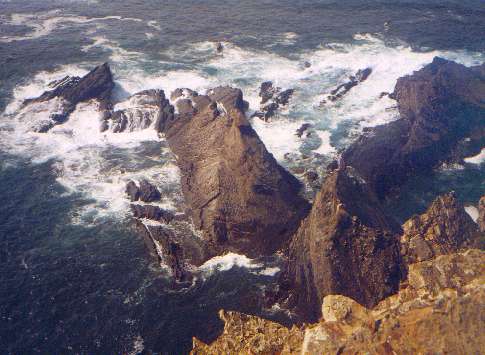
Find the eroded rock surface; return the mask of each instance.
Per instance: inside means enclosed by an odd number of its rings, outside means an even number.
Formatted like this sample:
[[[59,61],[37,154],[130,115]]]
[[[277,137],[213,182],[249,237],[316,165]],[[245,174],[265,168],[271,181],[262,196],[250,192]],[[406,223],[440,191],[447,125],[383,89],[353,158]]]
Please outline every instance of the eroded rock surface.
[[[309,215],[304,221],[290,245],[289,262],[286,278],[281,287],[290,289],[287,304],[291,308],[296,307],[297,311],[309,320],[315,320],[319,317],[321,302],[327,294],[341,294],[351,297],[364,305],[373,306],[384,298],[397,291],[400,279],[400,261],[398,237],[400,232],[400,227],[387,217],[381,207],[378,200],[362,178],[351,167],[334,171],[327,177]]]
[[[485,196],[482,196],[479,202],[479,208],[478,206],[479,216],[477,222],[482,233],[485,233]]]
[[[462,65],[436,57],[432,63],[411,75],[398,79],[394,92],[391,96],[397,100],[401,118],[385,125],[376,127],[363,136],[343,153],[341,164],[352,166],[362,175],[381,198],[387,195],[391,189],[400,185],[411,175],[428,171],[450,157],[451,152],[459,142],[485,126],[485,65],[468,68]],[[477,145],[475,151],[481,148]]]
[[[240,90],[227,87],[219,87],[209,91],[207,95],[200,95],[192,91],[180,90],[171,97],[176,100],[178,116],[166,130],[166,136],[170,147],[177,157],[177,163],[182,173],[182,188],[189,214],[194,222],[196,229],[203,231],[203,237],[217,252],[232,251],[253,257],[272,253],[283,246],[296,229],[309,207],[306,201],[298,196],[300,185],[298,181],[281,167],[267,150],[249,123],[244,113],[245,103]]]
[[[221,312],[221,317],[225,322],[224,333],[209,346],[194,338],[192,354],[211,354],[234,353],[257,354],[431,354],[480,354],[485,345],[485,337],[483,326],[485,291],[483,287],[485,280],[485,252],[471,249],[461,253],[440,256],[434,259],[410,265],[408,280],[399,293],[384,300],[372,309],[365,308],[351,299],[341,295],[327,295],[322,302],[322,317],[318,323],[304,326],[303,330],[296,328],[290,330],[272,322],[234,312]]]
[[[465,211],[463,205],[458,202],[454,193],[449,193],[437,198],[424,214],[414,216],[404,223],[403,228],[404,233],[401,238],[401,251],[404,258],[407,263],[411,263],[428,260],[436,256],[459,251],[460,249],[480,246],[480,235],[477,225]]]

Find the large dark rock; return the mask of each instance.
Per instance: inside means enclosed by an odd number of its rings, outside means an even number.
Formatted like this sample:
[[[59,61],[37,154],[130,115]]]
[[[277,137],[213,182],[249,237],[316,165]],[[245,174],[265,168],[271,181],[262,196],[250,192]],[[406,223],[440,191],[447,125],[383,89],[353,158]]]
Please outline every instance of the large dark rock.
[[[128,181],[126,188],[126,192],[130,198],[132,202],[139,200],[145,202],[151,202],[160,200],[161,196],[160,192],[154,185],[150,183],[146,180],[141,180],[138,186],[134,181]]]
[[[428,260],[439,255],[450,254],[466,248],[480,248],[480,233],[477,225],[465,211],[463,206],[457,199],[454,193],[448,193],[437,198],[424,214],[414,216],[404,223],[403,228],[404,233],[401,237],[401,252],[406,263],[409,264]]]
[[[174,111],[173,107],[165,97],[163,90],[146,90],[135,94],[122,103],[125,108],[112,112],[104,118],[107,120],[106,128],[116,133],[121,132],[129,132],[146,129],[152,127],[159,132],[163,132],[167,123],[174,119]]]
[[[78,103],[88,101],[92,99],[97,99],[100,105],[102,111],[111,109],[111,94],[114,86],[112,74],[109,65],[106,63],[97,67],[81,78],[68,76],[58,81],[49,84],[55,89],[43,93],[39,98],[24,100],[24,107],[34,105],[39,105],[50,106],[49,108],[52,112],[47,120],[38,121],[33,124],[32,129],[34,131],[42,133],[46,132],[54,126],[68,120],[69,116],[75,109]]]
[[[299,182],[279,165],[274,158],[266,149],[244,114],[245,104],[240,90],[227,87],[219,87],[209,91],[207,95],[201,95],[180,91],[176,97],[178,116],[166,130],[166,136],[170,147],[177,157],[177,162],[182,174],[182,188],[187,208],[196,228],[203,231],[203,237],[217,253],[232,251],[245,254],[251,257],[272,253],[285,245],[298,226],[300,221],[308,211],[308,203],[298,195],[300,187]]]
[[[469,68],[462,65],[439,58],[435,58],[432,63],[411,75],[399,79],[392,95],[398,103],[401,118],[385,125],[376,127],[359,139],[342,154],[341,165],[354,167],[368,182],[381,199],[387,195],[391,189],[400,185],[411,175],[428,171],[450,157],[452,151],[460,141],[473,135],[475,131],[482,130],[485,125],[485,65]]]
[[[133,214],[133,217],[141,219],[147,219],[163,223],[168,224],[174,220],[175,216],[172,212],[165,210],[157,206],[136,204],[131,204],[131,210]]]
[[[397,291],[401,276],[400,271],[399,235],[400,227],[386,216],[377,198],[364,181],[351,167],[330,172],[315,200],[312,210],[301,226],[290,245],[288,268],[283,278],[282,289],[288,291],[286,304],[297,311],[305,320],[314,321],[320,317],[321,305],[324,296],[332,294],[343,294],[368,307],[372,307],[384,298]]]

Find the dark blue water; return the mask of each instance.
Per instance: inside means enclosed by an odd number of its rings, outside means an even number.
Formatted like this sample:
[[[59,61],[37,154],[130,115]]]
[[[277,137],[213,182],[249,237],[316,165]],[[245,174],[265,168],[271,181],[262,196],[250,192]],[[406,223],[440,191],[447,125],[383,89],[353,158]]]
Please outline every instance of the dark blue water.
[[[143,348],[158,353],[186,353],[190,348],[192,335],[208,341],[223,326],[217,319],[217,311],[222,308],[260,314],[263,310],[259,286],[273,283],[271,278],[256,275],[243,268],[234,267],[229,271],[213,274],[206,282],[199,282],[189,290],[172,291],[170,282],[148,256],[142,241],[133,230],[129,218],[98,218],[94,224],[73,224],[73,214],[94,202],[82,192],[69,191],[59,182],[54,159],[40,162],[4,148],[0,153],[0,260],[0,353],[13,354],[106,354],[129,353]],[[209,59],[202,51],[189,55],[190,44],[208,41],[222,41],[234,44],[247,51],[265,51],[290,60],[298,60],[302,54],[336,43],[347,44],[355,42],[355,34],[370,33],[390,49],[407,46],[418,54],[438,50],[458,56],[465,53],[485,54],[485,6],[482,0],[454,1],[188,1],[15,1],[0,2],[0,68],[0,112],[12,99],[15,88],[28,83],[41,71],[57,70],[62,64],[82,64],[87,67],[105,61],[111,61],[115,71],[129,73],[130,68],[142,68],[147,74],[173,70],[200,70],[208,77],[218,78],[233,72],[206,64]],[[463,170],[438,171],[432,176],[418,177],[409,182],[399,200],[389,207],[400,220],[422,210],[439,193],[456,190],[462,202],[473,204],[485,193],[485,168],[468,164]],[[63,16],[92,18],[119,16],[140,21],[108,19],[95,26],[90,22],[60,22],[47,31],[48,19]],[[114,41],[123,50],[144,55],[124,56],[113,62],[113,51],[99,45],[86,51],[82,48],[94,43],[97,36]],[[107,167],[120,166],[130,156],[121,150],[112,150]],[[317,112],[303,110],[294,114],[314,115],[323,127],[330,126],[331,120]],[[233,80],[242,86],[253,86],[251,73],[244,73]],[[35,14],[22,24],[12,21],[11,14]],[[46,34],[32,37],[31,23],[38,24]],[[333,135],[348,134],[345,122],[338,125]],[[161,146],[155,143],[150,149],[152,162],[160,152]]]

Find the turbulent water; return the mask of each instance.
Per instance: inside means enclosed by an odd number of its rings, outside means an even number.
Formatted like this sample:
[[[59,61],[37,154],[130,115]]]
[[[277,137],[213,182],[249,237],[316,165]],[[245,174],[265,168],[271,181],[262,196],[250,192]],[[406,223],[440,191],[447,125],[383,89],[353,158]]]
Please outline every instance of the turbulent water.
[[[44,134],[29,133],[18,114],[22,100],[40,95],[51,81],[70,75],[82,75],[99,63],[109,62],[114,73],[116,97],[121,100],[142,89],[161,88],[168,93],[181,86],[201,91],[223,83],[241,88],[253,111],[259,108],[258,88],[262,81],[271,80],[279,87],[296,89],[289,107],[269,123],[256,118],[251,121],[264,143],[282,165],[292,169],[303,161],[316,165],[333,157],[365,128],[397,119],[395,102],[379,93],[392,91],[398,77],[409,74],[440,56],[471,66],[485,62],[485,9],[482,1],[305,1],[138,1],[85,1],[51,0],[39,2],[16,0],[0,2],[0,187],[3,197],[0,209],[0,345],[3,354],[136,353],[146,350],[168,354],[188,352],[192,335],[207,339],[220,327],[216,312],[220,307],[283,317],[276,309],[265,310],[258,297],[263,288],[270,287],[278,270],[273,260],[252,260],[233,254],[211,260],[201,267],[199,278],[191,288],[173,292],[164,269],[149,259],[141,239],[130,229],[129,202],[123,194],[128,179],[148,178],[162,190],[166,209],[181,201],[178,172],[165,142],[151,130],[129,133],[100,133],[98,114],[91,104],[79,105],[69,121]],[[454,189],[467,205],[474,205],[485,190],[484,151],[461,166],[443,167],[430,176],[417,177],[407,184],[400,199],[389,207],[400,220],[422,209],[436,194]],[[373,69],[372,75],[335,104],[319,107],[326,93],[361,68]],[[312,136],[299,139],[294,132],[304,122],[313,123]],[[223,42],[223,54],[215,52],[215,42]]]

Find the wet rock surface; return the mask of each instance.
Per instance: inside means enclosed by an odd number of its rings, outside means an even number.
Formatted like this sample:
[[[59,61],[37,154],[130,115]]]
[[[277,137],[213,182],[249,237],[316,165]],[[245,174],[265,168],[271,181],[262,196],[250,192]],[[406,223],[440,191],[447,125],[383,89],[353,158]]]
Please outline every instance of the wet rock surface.
[[[129,181],[126,187],[126,192],[130,198],[132,202],[139,200],[145,202],[152,202],[160,200],[161,195],[158,189],[152,184],[146,180],[141,180],[138,185],[133,181]]]
[[[252,116],[268,121],[271,117],[275,116],[279,109],[288,105],[291,98],[294,92],[294,89],[289,89],[283,90],[278,87],[274,87],[272,82],[268,81],[261,84],[259,96],[261,97],[261,103],[260,110],[255,112]]]
[[[370,76],[372,72],[372,68],[364,68],[366,69],[361,69],[356,72],[355,75],[350,76],[348,81],[340,85],[330,92],[326,99],[322,100],[321,105],[325,105],[328,102],[334,102],[342,98],[346,94],[354,87],[363,82]]]
[[[485,281],[485,252],[471,249],[464,252],[445,255],[423,262],[410,265],[408,281],[402,287],[398,294],[387,298],[371,309],[366,308],[349,298],[341,295],[327,295],[322,302],[322,318],[316,323],[297,328],[288,329],[270,321],[234,312],[221,311],[220,316],[225,323],[223,334],[211,344],[207,345],[194,338],[192,354],[236,353],[323,354],[403,354],[430,353],[456,353],[477,354],[481,352],[485,343],[485,338],[482,330],[483,322],[483,301],[485,294],[482,286]]]
[[[106,110],[110,109],[111,103],[111,95],[114,84],[112,74],[109,65],[106,63],[95,68],[82,78],[68,76],[58,81],[49,84],[55,89],[43,93],[40,97],[32,99],[25,100],[23,104],[24,108],[29,107],[48,107],[50,112],[48,117],[33,123],[32,127],[32,131],[40,133],[44,133],[48,131],[56,125],[66,122],[78,103],[86,102],[95,98],[99,103],[100,110]]]

